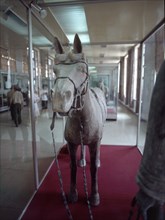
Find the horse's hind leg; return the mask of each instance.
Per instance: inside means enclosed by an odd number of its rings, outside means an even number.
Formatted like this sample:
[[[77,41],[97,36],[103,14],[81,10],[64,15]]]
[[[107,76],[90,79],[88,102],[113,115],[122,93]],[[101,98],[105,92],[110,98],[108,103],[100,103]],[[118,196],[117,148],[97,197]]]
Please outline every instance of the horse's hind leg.
[[[98,190],[98,160],[100,160],[100,142],[96,142],[96,143],[89,145],[90,155],[90,162],[91,178],[91,195],[90,202],[92,206],[96,206],[99,205],[100,202],[100,198]]]
[[[68,143],[69,150],[70,156],[70,170],[71,168],[70,175],[70,188],[69,197],[68,195],[69,202],[73,202],[71,203],[77,202],[78,198],[78,194],[76,186],[76,181],[77,165],[76,157],[77,147],[79,146],[75,145],[71,144],[72,143]]]
[[[99,146],[97,146],[97,151],[96,160],[96,164],[98,168],[101,166],[100,159],[100,143],[99,141]]]

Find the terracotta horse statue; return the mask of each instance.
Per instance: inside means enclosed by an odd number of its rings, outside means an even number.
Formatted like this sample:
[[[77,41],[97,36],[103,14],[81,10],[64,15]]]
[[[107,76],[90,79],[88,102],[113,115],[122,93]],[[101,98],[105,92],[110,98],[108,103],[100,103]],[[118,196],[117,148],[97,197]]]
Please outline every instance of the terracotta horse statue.
[[[82,51],[82,45],[78,35],[76,34],[74,39],[73,50],[65,53],[63,48],[61,44],[57,38],[55,38],[54,46],[56,51],[54,70],[56,77],[53,89],[52,90],[52,107],[54,112],[51,127],[52,130],[54,127],[55,114],[57,113],[63,116],[68,116],[66,122],[64,134],[67,144],[69,150],[71,167],[70,180],[70,191],[68,197],[70,202],[75,203],[78,199],[78,194],[76,186],[76,179],[77,165],[76,154],[78,146],[81,145],[82,146],[87,145],[89,149],[90,155],[91,188],[90,203],[91,205],[96,206],[100,204],[100,198],[98,190],[98,167],[100,163],[100,143],[102,138],[103,130],[104,123],[106,119],[106,105],[104,93],[101,89],[97,88],[90,89],[88,85],[89,76],[88,69],[88,65],[85,59],[84,55]]]

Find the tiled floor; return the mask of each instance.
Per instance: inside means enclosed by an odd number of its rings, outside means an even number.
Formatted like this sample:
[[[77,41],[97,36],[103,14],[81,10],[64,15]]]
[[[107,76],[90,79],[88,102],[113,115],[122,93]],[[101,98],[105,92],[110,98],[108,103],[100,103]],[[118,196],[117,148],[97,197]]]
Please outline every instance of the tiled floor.
[[[104,128],[103,138],[102,140],[102,144],[119,145],[136,145],[137,131],[137,116],[134,115],[129,111],[127,109],[120,106],[118,107],[118,111],[117,120],[115,121],[106,121]]]
[[[34,172],[32,152],[32,143],[31,124],[29,118],[29,112],[28,107],[25,107],[22,112],[23,123],[19,127],[15,127],[13,121],[11,121],[10,112],[0,113],[0,151],[1,155],[0,170],[0,220],[17,220],[35,190],[34,177]],[[134,146],[137,142],[137,117],[123,107],[119,106],[117,120],[115,121],[106,121],[104,128],[104,132],[102,142],[102,144],[115,145],[127,145]],[[50,165],[54,157],[54,153],[52,141],[52,135],[49,129],[52,116],[51,110],[46,112],[42,112],[36,123],[36,151],[38,156],[39,178],[40,182],[46,171]],[[58,118],[54,132],[57,150],[63,145],[63,126],[64,126],[62,118]]]

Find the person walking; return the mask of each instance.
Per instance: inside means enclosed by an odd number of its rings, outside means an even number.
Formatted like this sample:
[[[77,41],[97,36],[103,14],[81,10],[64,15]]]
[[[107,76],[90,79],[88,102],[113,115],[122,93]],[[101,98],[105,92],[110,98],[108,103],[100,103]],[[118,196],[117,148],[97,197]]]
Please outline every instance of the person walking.
[[[21,125],[22,120],[21,115],[21,111],[23,107],[24,103],[23,95],[20,88],[17,86],[15,86],[14,90],[14,94],[13,92],[11,99],[11,103],[13,103],[13,109],[14,121],[17,128],[20,123]]]

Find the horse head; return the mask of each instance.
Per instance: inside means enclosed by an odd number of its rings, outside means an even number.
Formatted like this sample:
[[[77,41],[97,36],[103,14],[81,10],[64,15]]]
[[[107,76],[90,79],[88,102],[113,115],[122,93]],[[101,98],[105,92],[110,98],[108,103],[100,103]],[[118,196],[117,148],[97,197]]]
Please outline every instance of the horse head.
[[[74,39],[73,50],[68,52],[64,52],[64,50],[60,42],[57,38],[55,38],[54,43],[54,45],[56,53],[55,59],[54,72],[56,77],[55,81],[54,86],[52,89],[52,103],[53,111],[58,113],[62,115],[67,115],[71,110],[76,109],[81,109],[83,105],[82,97],[86,92],[88,84],[88,66],[85,60],[84,55],[82,51],[82,45],[80,40],[77,34],[76,34]]]

